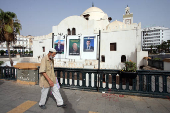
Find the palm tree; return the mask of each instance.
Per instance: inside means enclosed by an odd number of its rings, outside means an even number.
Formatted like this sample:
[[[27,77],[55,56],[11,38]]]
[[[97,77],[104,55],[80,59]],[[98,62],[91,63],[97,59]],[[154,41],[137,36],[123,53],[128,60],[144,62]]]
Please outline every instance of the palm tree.
[[[15,43],[16,39],[16,35],[19,34],[20,34],[21,26],[21,25],[18,19],[17,18],[16,14],[12,12],[4,12],[1,8],[0,10],[0,43],[5,42],[6,42],[6,46],[7,48],[10,61],[11,66],[13,66],[13,62],[11,58],[9,45],[13,43]]]
[[[167,40],[167,42],[168,46],[167,44],[168,50],[168,54],[169,52],[170,44],[169,46],[170,40]]]
[[[160,53],[161,46],[159,45],[156,46],[156,47],[159,53]]]
[[[151,50],[151,54],[152,52],[153,45],[150,46]]]
[[[167,46],[167,42],[164,41],[164,43],[163,41],[161,45],[162,49],[163,50],[166,52]]]

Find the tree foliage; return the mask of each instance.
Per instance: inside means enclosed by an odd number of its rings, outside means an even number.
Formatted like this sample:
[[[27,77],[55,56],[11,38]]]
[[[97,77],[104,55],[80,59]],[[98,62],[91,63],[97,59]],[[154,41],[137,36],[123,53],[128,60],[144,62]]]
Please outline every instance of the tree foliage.
[[[13,66],[13,62],[10,55],[10,50],[9,46],[12,42],[15,43],[17,34],[20,34],[21,26],[21,25],[18,19],[17,18],[16,14],[12,12],[8,12],[10,11],[4,12],[1,8],[0,10],[0,43],[5,42],[6,42],[6,46],[8,51],[9,58],[10,60],[11,66]]]

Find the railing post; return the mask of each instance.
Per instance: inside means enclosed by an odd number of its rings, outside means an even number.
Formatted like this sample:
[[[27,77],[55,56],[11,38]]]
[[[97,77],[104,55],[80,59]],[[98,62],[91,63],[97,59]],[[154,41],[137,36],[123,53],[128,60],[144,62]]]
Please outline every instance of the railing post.
[[[151,75],[146,75],[146,90],[147,92],[151,92]]]
[[[72,72],[72,86],[74,86],[74,72]]]
[[[126,78],[126,90],[129,90],[129,78]]]
[[[163,77],[163,93],[167,93],[167,76],[166,75],[162,75]]]
[[[81,86],[79,84],[79,72],[77,72],[77,86]]]
[[[65,86],[65,71],[63,71],[63,81],[62,85]]]
[[[69,81],[70,83],[70,74],[68,70],[67,72],[67,86],[71,85],[70,84]]]
[[[89,73],[89,86],[87,87],[91,88],[91,74],[93,73]]]
[[[0,78],[3,78],[3,67],[1,67],[1,74]]]
[[[133,83],[132,90],[135,91],[136,91],[136,80],[137,76],[134,80],[133,78]]]
[[[139,75],[139,91],[143,91],[143,76],[141,75]]]
[[[108,85],[109,80],[108,82],[109,78],[109,74],[106,74],[106,85],[105,90],[109,91],[108,90],[109,88]]]
[[[60,71],[58,69],[57,74],[58,81],[60,84]]]
[[[9,71],[10,69],[10,78],[13,79],[12,74],[12,67],[10,67]]]
[[[83,72],[82,75],[82,85],[85,89],[86,85],[86,78],[85,74],[87,73]]]
[[[116,74],[111,74],[112,76],[112,89],[115,90],[116,88]]]
[[[6,68],[4,66],[4,78],[6,78]]]
[[[100,89],[103,89],[103,75],[104,74],[100,73]]]
[[[155,75],[155,92],[159,92],[159,75]]]
[[[122,87],[122,78],[119,73],[119,90],[123,90]]]
[[[94,73],[94,88],[98,87],[97,86],[97,73]]]

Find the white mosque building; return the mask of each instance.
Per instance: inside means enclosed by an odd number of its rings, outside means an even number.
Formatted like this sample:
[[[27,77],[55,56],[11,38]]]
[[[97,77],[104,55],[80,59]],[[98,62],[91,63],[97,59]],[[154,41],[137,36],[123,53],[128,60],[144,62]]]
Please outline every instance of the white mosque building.
[[[123,62],[131,60],[136,63],[138,68],[144,64],[143,58],[148,56],[148,51],[142,51],[141,38],[141,23],[137,24],[138,23],[133,23],[133,15],[130,11],[130,7],[127,6],[125,9],[125,13],[123,16],[123,22],[115,20],[116,21],[111,22],[111,17],[107,17],[109,16],[99,8],[92,6],[86,10],[79,16],[70,16],[61,21],[57,26],[52,26],[52,32],[48,35],[44,36],[40,36],[34,37],[33,44],[33,57],[38,59],[39,63],[42,57],[48,53],[49,48],[53,47],[57,49],[57,54],[55,58],[55,66],[58,67],[86,68],[98,68],[99,50],[99,41],[100,43],[100,68],[105,69],[121,69],[124,64]]]

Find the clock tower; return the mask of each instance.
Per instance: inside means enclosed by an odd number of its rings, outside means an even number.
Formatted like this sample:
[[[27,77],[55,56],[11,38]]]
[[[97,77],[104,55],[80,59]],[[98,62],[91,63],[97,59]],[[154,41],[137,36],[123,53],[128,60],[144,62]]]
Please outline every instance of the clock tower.
[[[129,8],[127,4],[127,7],[125,9],[125,14],[123,16],[123,23],[128,24],[132,24],[133,22],[133,13],[130,13],[130,6]]]

